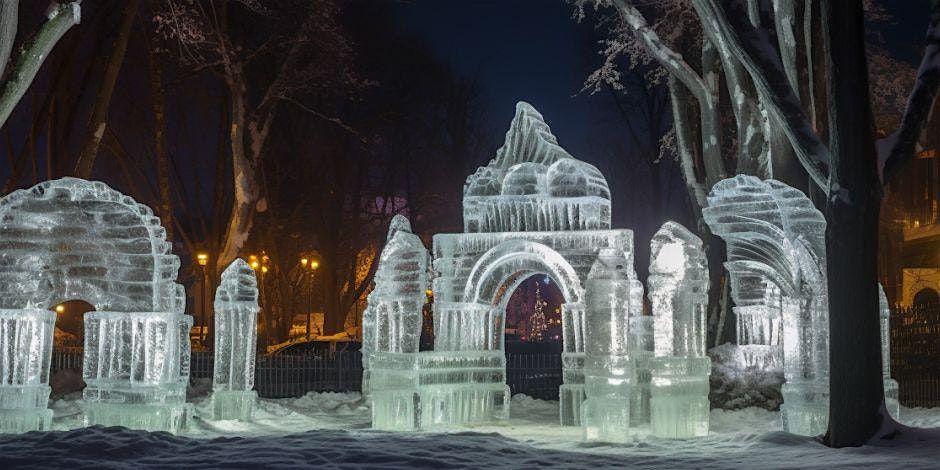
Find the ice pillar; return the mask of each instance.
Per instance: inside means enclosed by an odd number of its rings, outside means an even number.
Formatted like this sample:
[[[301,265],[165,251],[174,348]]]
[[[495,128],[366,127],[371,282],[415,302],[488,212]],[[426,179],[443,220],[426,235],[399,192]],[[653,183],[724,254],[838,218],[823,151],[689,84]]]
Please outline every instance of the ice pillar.
[[[613,249],[602,249],[587,276],[585,295],[585,345],[584,386],[586,399],[582,405],[582,424],[585,439],[613,442],[622,442],[628,439],[631,422],[631,412],[637,389],[637,380],[635,348],[631,343],[631,326],[636,323],[631,319],[642,314],[642,300],[643,286],[636,279],[623,253]]]
[[[257,282],[254,271],[243,259],[237,259],[222,273],[220,285],[217,289],[214,303],[215,319],[214,365],[212,402],[215,419],[231,419],[250,420],[258,393],[254,389],[257,334],[257,315],[259,310]]]
[[[363,341],[362,346],[363,378],[362,389],[365,397],[371,393],[370,378],[372,357],[377,353],[417,353],[423,319],[422,310],[426,300],[428,257],[428,253],[419,237],[412,233],[408,219],[401,215],[395,215],[390,224],[386,244],[380,255],[375,276],[375,287],[368,297],[368,304],[363,316]]]
[[[648,286],[654,319],[655,358],[651,362],[652,385],[651,412],[651,429],[654,436],[670,438],[685,438],[707,435],[709,426],[709,379],[711,364],[706,354],[706,314],[709,284],[707,266],[701,240],[679,224],[668,222],[652,238]]]
[[[48,310],[29,308],[25,309],[0,309],[0,399],[0,433],[17,433],[38,430],[49,430],[53,411],[47,408],[50,391],[49,382],[49,373],[55,318],[55,313]]]
[[[883,288],[879,283],[879,296],[881,331],[881,339],[883,382],[886,408],[891,416],[897,421],[900,411],[898,382],[891,377],[890,331],[890,307]]]

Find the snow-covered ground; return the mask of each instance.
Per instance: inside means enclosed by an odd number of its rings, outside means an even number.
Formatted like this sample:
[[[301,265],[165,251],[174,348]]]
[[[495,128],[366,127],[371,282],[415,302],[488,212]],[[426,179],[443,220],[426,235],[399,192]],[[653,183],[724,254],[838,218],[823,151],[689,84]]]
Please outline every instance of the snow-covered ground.
[[[451,433],[389,433],[369,430],[369,412],[356,393],[311,393],[299,399],[261,400],[253,423],[201,419],[208,413],[206,400],[196,402],[196,420],[183,436],[133,431],[120,428],[79,428],[78,406],[72,398],[53,402],[55,431],[0,437],[0,469],[18,466],[120,468],[135,467],[238,468],[248,467],[293,468],[304,466],[334,466],[384,468],[531,468],[548,467],[571,468],[623,467],[638,468],[940,468],[940,409],[902,409],[903,424],[934,429],[905,428],[897,436],[867,447],[832,450],[812,439],[780,432],[777,413],[756,408],[712,412],[712,431],[708,438],[678,441],[639,436],[630,444],[612,445],[581,442],[579,428],[565,428],[557,425],[557,402],[542,401],[519,395],[513,397],[511,423],[506,426],[483,426]]]

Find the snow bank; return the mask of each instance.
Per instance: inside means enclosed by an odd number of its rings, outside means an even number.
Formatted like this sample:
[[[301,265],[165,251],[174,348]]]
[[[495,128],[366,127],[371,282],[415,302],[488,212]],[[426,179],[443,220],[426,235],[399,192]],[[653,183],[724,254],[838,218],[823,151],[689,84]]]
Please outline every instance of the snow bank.
[[[291,468],[316,466],[406,468],[479,468],[483,467],[528,468],[592,468],[596,467],[665,468],[913,468],[937,468],[940,445],[940,430],[903,428],[898,435],[862,448],[832,450],[813,439],[780,432],[778,412],[753,407],[734,411],[716,409],[711,412],[712,431],[707,438],[684,440],[659,439],[640,433],[631,443],[612,445],[582,442],[580,428],[558,425],[558,403],[517,395],[512,398],[512,415],[509,426],[484,426],[448,433],[390,433],[369,430],[370,413],[358,393],[326,393],[310,393],[300,398],[259,401],[253,422],[215,421],[201,416],[211,416],[208,399],[196,403],[196,418],[184,436],[98,427],[72,429],[80,426],[77,393],[52,402],[54,431],[0,436],[0,469],[20,466],[120,468],[135,467],[175,467],[198,468],[239,467]],[[906,409],[902,409],[903,423],[914,426],[940,427],[940,409]]]

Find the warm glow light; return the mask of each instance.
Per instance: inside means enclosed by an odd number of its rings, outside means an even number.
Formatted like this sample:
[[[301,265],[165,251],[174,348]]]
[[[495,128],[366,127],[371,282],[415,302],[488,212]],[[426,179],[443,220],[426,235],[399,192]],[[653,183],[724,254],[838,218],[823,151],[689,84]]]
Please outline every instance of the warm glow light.
[[[267,273],[268,271],[268,267],[266,266],[261,267],[262,273]]]
[[[301,260],[300,261],[302,266],[305,267],[307,266],[309,260],[306,258],[301,258]]]
[[[429,289],[425,291],[427,297],[428,296],[433,296],[433,294],[432,290]]]
[[[198,264],[202,266],[206,266],[208,262],[208,254],[204,253],[198,253],[197,256],[197,260]]]
[[[318,269],[319,265],[319,262],[315,260],[310,263],[311,269]]]
[[[259,265],[259,262],[256,260],[252,261],[251,260],[250,266],[254,269],[258,269]]]
[[[62,313],[66,310],[65,309],[64,305],[60,305],[62,304],[55,306],[55,310],[56,312],[61,314]]]

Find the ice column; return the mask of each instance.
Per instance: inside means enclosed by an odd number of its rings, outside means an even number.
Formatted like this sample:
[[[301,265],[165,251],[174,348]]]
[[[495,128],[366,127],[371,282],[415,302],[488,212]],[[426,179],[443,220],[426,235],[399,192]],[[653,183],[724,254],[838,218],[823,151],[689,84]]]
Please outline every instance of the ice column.
[[[586,399],[582,406],[582,423],[585,439],[613,442],[622,442],[628,440],[631,423],[631,405],[634,400],[637,386],[636,365],[630,330],[632,317],[642,315],[642,301],[643,287],[635,277],[623,253],[613,249],[602,249],[587,276],[585,295],[585,391]]]
[[[708,435],[710,406],[708,398],[711,361],[706,355],[706,314],[709,284],[707,266],[701,240],[682,226],[673,222],[666,222],[652,239],[648,286],[654,317],[655,358],[651,362],[652,377],[651,430],[655,436],[669,438],[684,438]]]
[[[0,433],[17,433],[38,430],[49,430],[53,411],[47,408],[50,391],[49,382],[49,372],[54,326],[56,314],[49,310],[30,308],[24,309],[0,309],[0,344],[4,345],[0,352]]]
[[[375,287],[368,297],[368,304],[363,316],[363,341],[362,345],[363,377],[363,395],[369,395],[370,362],[373,354],[382,352],[403,353],[414,353],[418,351],[422,321],[422,309],[427,300],[426,293],[428,286],[428,253],[419,237],[412,233],[408,219],[401,215],[395,215],[390,224],[386,244],[381,253],[375,276]]]
[[[215,419],[233,419],[250,420],[258,392],[253,390],[255,366],[257,334],[257,315],[259,310],[257,282],[254,271],[243,259],[237,259],[222,273],[220,285],[217,289],[214,303],[215,319],[215,330],[213,392],[212,400]]]
[[[894,419],[898,419],[900,410],[899,397],[899,389],[898,382],[891,377],[890,330],[890,307],[883,288],[879,282],[879,301],[880,307],[881,339],[883,374],[885,401],[886,407],[889,413]]]
[[[829,392],[829,337],[825,239],[826,220],[808,198],[800,191],[774,180],[763,181],[751,176],[740,175],[716,183],[708,197],[708,207],[703,210],[703,215],[712,232],[727,241],[728,265],[733,284],[742,285],[742,279],[767,285],[771,283],[780,294],[779,305],[765,304],[765,308],[779,309],[782,322],[782,337],[785,384],[781,387],[784,400],[781,410],[784,429],[795,434],[816,435],[825,431],[828,420]],[[765,317],[773,320],[776,314]]]

